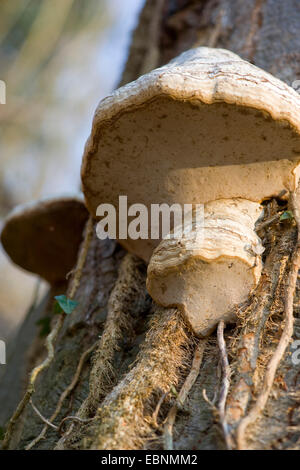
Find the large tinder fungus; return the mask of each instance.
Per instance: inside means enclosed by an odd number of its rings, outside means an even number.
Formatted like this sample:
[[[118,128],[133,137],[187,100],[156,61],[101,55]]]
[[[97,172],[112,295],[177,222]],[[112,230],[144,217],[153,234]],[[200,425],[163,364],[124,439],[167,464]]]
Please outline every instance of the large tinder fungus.
[[[260,202],[272,197],[279,197],[284,191],[294,191],[299,177],[300,147],[300,97],[294,90],[268,73],[245,61],[235,54],[222,49],[196,48],[184,53],[166,65],[117,90],[100,102],[94,117],[92,132],[85,149],[82,168],[83,189],[87,206],[94,217],[100,202],[112,204],[117,208],[119,195],[128,195],[128,205],[140,203],[145,204],[150,214],[151,204],[206,204],[207,236],[201,245],[190,248],[187,237],[176,241],[164,240],[155,253],[149,268],[148,286],[153,299],[164,305],[180,305],[183,310],[193,309],[187,318],[197,334],[207,334],[219,318],[231,310],[234,304],[244,299],[259,278],[260,255],[263,250],[254,232],[255,223],[261,214]],[[126,248],[148,262],[161,239],[119,239]],[[219,216],[215,217],[212,207],[217,208]],[[196,298],[189,294],[198,289]],[[213,222],[215,229],[207,229]],[[158,286],[161,281],[166,287]],[[215,243],[214,250],[209,249]]]

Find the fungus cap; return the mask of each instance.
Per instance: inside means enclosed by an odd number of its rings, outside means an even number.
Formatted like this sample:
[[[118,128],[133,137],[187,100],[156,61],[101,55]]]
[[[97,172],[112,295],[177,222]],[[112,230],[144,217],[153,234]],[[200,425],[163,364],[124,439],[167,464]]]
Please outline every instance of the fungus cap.
[[[82,166],[82,183],[87,206],[94,217],[99,203],[111,203],[117,208],[119,195],[128,195],[128,204],[143,203],[149,210],[152,203],[183,204],[203,203],[222,198],[242,198],[257,202],[295,188],[298,180],[298,166],[300,159],[300,97],[291,87],[231,52],[222,49],[196,48],[184,53],[166,65],[117,90],[100,102],[95,114],[91,134],[86,144]],[[128,240],[119,240],[128,249],[148,261],[159,240]]]
[[[88,212],[82,200],[78,197],[63,197],[42,200],[18,206],[8,216],[4,222],[1,234],[1,242],[6,252],[15,264],[28,271],[37,274],[47,281],[52,284],[65,280],[68,272],[72,269],[76,262],[78,249],[82,239],[82,235],[88,216]]]

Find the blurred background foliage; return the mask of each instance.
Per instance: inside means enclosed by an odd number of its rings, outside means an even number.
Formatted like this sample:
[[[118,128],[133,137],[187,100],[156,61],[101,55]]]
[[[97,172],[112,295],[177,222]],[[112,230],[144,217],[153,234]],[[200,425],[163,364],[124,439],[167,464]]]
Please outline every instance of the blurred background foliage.
[[[0,79],[6,82],[6,105],[0,105],[0,226],[5,216],[15,205],[42,197],[76,192],[80,186],[80,166],[83,148],[90,130],[93,113],[99,101],[116,86],[126,59],[131,35],[144,0],[0,0]],[[0,339],[7,339],[25,314],[35,290],[36,278],[14,267],[0,248]]]

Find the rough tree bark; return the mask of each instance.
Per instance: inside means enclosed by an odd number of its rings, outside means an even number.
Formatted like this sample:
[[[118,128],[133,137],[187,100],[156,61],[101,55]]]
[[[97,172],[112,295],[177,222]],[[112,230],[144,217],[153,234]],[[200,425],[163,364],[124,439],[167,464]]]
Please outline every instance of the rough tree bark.
[[[290,84],[300,78],[300,6],[297,0],[198,0],[148,0],[141,14],[138,28],[134,33],[128,61],[120,84],[134,80],[142,74],[168,61],[183,51],[196,45],[227,48]],[[227,419],[233,430],[237,430],[241,418],[251,410],[262,388],[267,365],[276,348],[283,329],[284,299],[292,263],[291,257],[296,245],[296,227],[291,221],[266,227],[262,235],[266,243],[265,266],[261,282],[246,305],[241,306],[238,312],[239,324],[226,329],[225,340],[232,372],[230,391],[227,406]],[[41,374],[32,397],[34,404],[47,420],[54,412],[61,395],[72,381],[82,354],[92,346],[102,333],[108,307],[108,299],[116,281],[120,264],[126,252],[113,242],[101,242],[94,237],[89,249],[80,284],[75,297],[79,302],[79,307],[65,321],[56,344],[54,360],[48,370]],[[89,379],[92,363],[87,356],[78,380],[66,399],[54,422],[56,426],[67,416],[73,416],[86,406],[89,411],[81,416],[92,417],[105,395],[111,391],[133,364],[148,327],[148,315],[151,309],[151,303],[145,289],[146,267],[135,259],[124,290],[129,291],[125,301],[119,299],[123,308],[124,336],[118,339],[117,349],[112,357],[104,391],[94,392],[94,402],[84,402],[89,394]],[[191,389],[183,410],[178,411],[173,431],[174,449],[220,449],[228,447],[220,425],[220,415],[211,401],[220,385],[219,368],[220,355],[216,334],[211,336],[204,349],[199,376]],[[278,368],[266,407],[246,433],[247,447],[258,449],[288,449],[300,447],[300,366],[293,365],[289,348]],[[9,448],[25,449],[39,434],[46,425],[28,403],[14,428]],[[68,441],[70,448],[93,448],[91,430],[97,434],[97,422],[85,433],[85,428],[74,422],[69,427],[66,421],[65,425],[74,438]],[[44,437],[33,448],[53,449],[62,437],[56,430],[49,427]],[[297,288],[294,303],[294,339],[300,339],[299,292]],[[162,426],[153,429],[157,439],[140,443],[146,448],[162,448]],[[169,398],[155,418],[161,423],[174,403]],[[1,403],[5,402],[5,393],[13,395],[13,388],[19,389],[18,383],[8,388],[4,378],[1,385]],[[274,214],[278,208],[275,200],[268,205],[269,216]],[[236,438],[232,444],[233,448],[244,446]],[[191,363],[192,354],[187,350],[186,363]],[[182,372],[184,379],[189,371]]]

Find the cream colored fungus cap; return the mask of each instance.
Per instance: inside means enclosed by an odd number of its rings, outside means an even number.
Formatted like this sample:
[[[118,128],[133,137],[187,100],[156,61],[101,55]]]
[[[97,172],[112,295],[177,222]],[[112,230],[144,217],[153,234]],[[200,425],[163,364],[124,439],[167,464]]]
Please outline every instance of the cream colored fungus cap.
[[[231,52],[223,49],[195,48],[184,53],[166,65],[117,90],[100,102],[94,117],[92,131],[85,148],[82,166],[82,184],[87,206],[94,217],[99,203],[111,203],[117,208],[119,195],[128,195],[128,204],[143,203],[149,210],[152,203],[183,204],[201,203],[224,198],[242,198],[260,203],[264,199],[279,195],[284,189],[293,190],[298,179],[300,155],[300,97],[291,87]],[[126,248],[148,261],[159,240],[129,240],[119,240]]]
[[[212,202],[205,205],[204,219],[202,228],[191,223],[186,229],[184,236],[178,239],[164,239],[155,250],[149,262],[147,276],[147,288],[152,298],[159,304],[166,307],[177,307],[184,315],[194,332],[200,336],[205,336],[209,334],[221,319],[228,321],[234,319],[234,306],[246,300],[250,292],[256,285],[260,277],[262,266],[260,254],[264,251],[260,239],[255,232],[255,223],[261,214],[261,207],[258,203],[239,199],[226,199]]]

